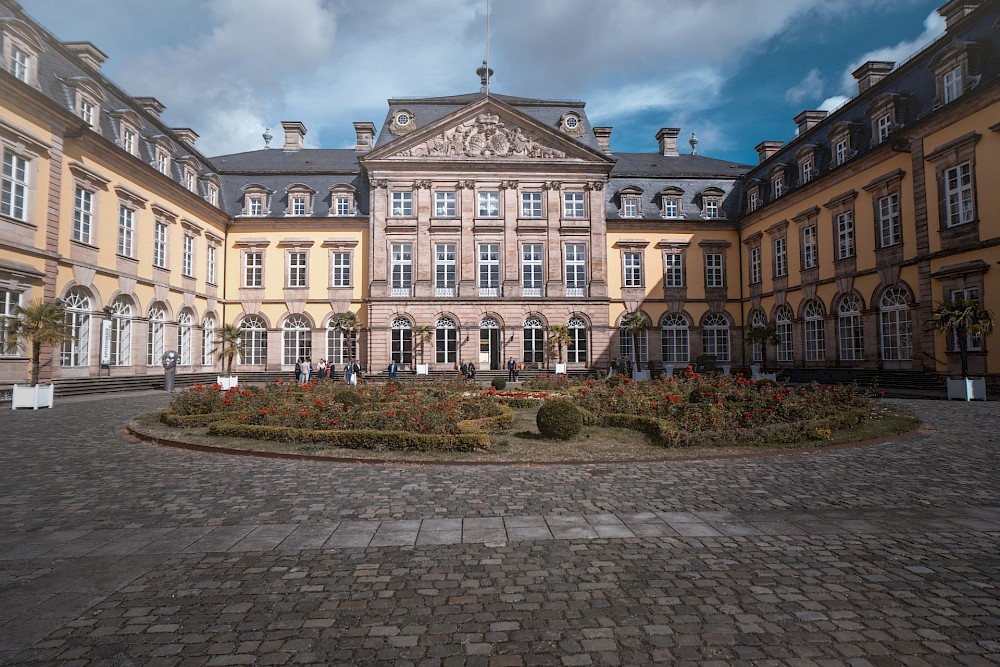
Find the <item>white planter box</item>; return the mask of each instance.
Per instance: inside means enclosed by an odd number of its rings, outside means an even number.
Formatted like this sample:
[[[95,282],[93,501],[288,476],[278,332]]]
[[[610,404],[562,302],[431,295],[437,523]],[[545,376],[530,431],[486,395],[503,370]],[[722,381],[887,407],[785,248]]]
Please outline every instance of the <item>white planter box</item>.
[[[725,375],[729,375],[731,370],[731,364],[722,364],[721,367],[722,373]]]
[[[555,363],[555,374],[567,374],[567,364],[563,363]]]
[[[751,364],[750,366],[751,374],[752,378],[756,378],[759,374],[761,369],[761,364]]]
[[[12,394],[12,409],[25,408],[31,408],[36,410],[40,407],[52,408],[54,396],[54,384],[30,386],[14,384]]]
[[[761,381],[768,380],[776,382],[777,372],[773,373],[758,373],[751,378],[755,381]]]
[[[947,379],[947,396],[948,400],[986,400],[986,389],[985,378],[966,378],[957,380],[951,379]]]
[[[217,383],[222,391],[227,391],[232,388],[238,386],[238,375],[233,375],[231,376],[217,376]]]
[[[674,366],[675,365],[669,364],[665,366],[665,370],[664,371],[667,377],[669,377],[673,376],[674,372]]]
[[[429,364],[416,364],[415,367],[416,371],[416,375],[429,375]]]
[[[633,381],[644,381],[650,379],[650,371],[648,370],[634,371],[633,376]]]

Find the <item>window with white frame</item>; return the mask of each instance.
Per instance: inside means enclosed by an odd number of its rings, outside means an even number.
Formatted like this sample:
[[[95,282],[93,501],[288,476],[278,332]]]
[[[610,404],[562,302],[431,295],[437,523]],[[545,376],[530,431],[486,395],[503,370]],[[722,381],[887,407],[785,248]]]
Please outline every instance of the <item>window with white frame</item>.
[[[327,358],[334,364],[340,365],[357,358],[357,331],[353,329],[345,329],[337,324],[336,319],[331,319],[327,329]],[[401,363],[394,354],[393,359],[397,360],[397,363]]]
[[[167,268],[167,224],[158,221],[154,223],[153,248],[153,266],[160,268]]]
[[[209,285],[216,285],[217,257],[217,247],[213,245],[207,245],[207,253],[206,280]]]
[[[73,227],[73,240],[83,243],[88,244],[92,243],[94,204],[94,193],[89,190],[78,186],[75,192]]]
[[[123,123],[123,127],[121,131],[121,147],[127,152],[132,155],[137,155],[137,136],[135,131]]]
[[[541,297],[543,293],[543,244],[522,244],[522,297]]]
[[[294,288],[302,288],[307,286],[307,280],[308,276],[307,267],[307,253],[303,251],[291,251],[286,254],[287,260],[287,287]]]
[[[567,348],[567,363],[586,363],[587,359],[587,323],[580,317],[571,317],[566,324],[570,335],[570,339]]]
[[[500,245],[493,243],[481,243],[478,248],[479,252],[479,296],[500,296]]]
[[[117,251],[119,255],[126,257],[133,258],[135,249],[135,210],[125,205],[120,205],[119,212],[119,222]]]
[[[392,360],[399,364],[409,364],[413,363],[413,334],[412,323],[407,318],[395,318],[390,325],[391,333],[391,356]]]
[[[241,324],[240,347],[239,361],[240,365],[265,365],[267,357],[267,328],[263,319],[256,315],[245,317]]]
[[[157,303],[152,305],[148,313],[147,324],[147,366],[157,366],[161,364],[163,355],[165,351],[165,341],[166,309],[162,304]]]
[[[781,197],[784,191],[784,185],[783,180],[784,176],[782,171],[771,177],[772,195],[772,199],[777,199]]]
[[[478,217],[500,217],[500,193],[497,191],[483,191],[478,193]]]
[[[758,341],[752,341],[750,345],[751,360],[758,363],[764,361],[764,346],[762,342]],[[753,313],[750,319],[750,325],[751,329],[764,329],[767,325],[766,319],[763,313],[758,310]]]
[[[762,263],[761,250],[760,246],[754,246],[750,248],[749,255],[749,264],[750,284],[760,284],[762,281]]]
[[[664,218],[673,219],[680,217],[681,205],[681,199],[676,196],[664,196],[662,201],[663,215]]]
[[[785,237],[783,236],[774,239],[773,243],[774,255],[774,277],[782,277],[786,276],[788,272],[787,251],[787,242]]]
[[[184,172],[184,184],[186,189],[192,192],[197,192],[196,179],[196,173],[194,169],[190,167],[185,167]]]
[[[799,164],[799,173],[800,183],[803,184],[810,182],[814,176],[814,156],[810,153],[808,156],[802,159]]]
[[[391,194],[391,207],[390,209],[392,217],[413,217],[413,195],[412,191],[393,191]]]
[[[177,341],[177,363],[181,366],[192,366],[193,321],[193,316],[188,312],[182,312],[178,318]]]
[[[906,291],[902,287],[895,286],[887,289],[883,294],[879,302],[879,319],[882,345],[881,358],[885,361],[903,361],[912,359],[911,321]]]
[[[117,296],[111,305],[111,327],[109,345],[110,349],[109,364],[113,366],[131,366],[131,339],[133,310],[130,300],[123,296]]]
[[[714,219],[721,217],[721,198],[714,196],[705,196],[703,199],[705,218]]]
[[[585,296],[586,284],[586,244],[565,244],[565,288],[567,297],[580,297]]]
[[[879,115],[873,120],[874,134],[874,139],[876,144],[881,144],[887,139],[892,130],[893,124],[893,113],[891,109]]]
[[[969,301],[979,303],[979,288],[967,288],[961,289],[951,290],[949,297],[952,301]],[[967,351],[972,352],[978,352],[983,350],[983,337],[981,333],[968,332],[966,337]],[[948,335],[948,345],[950,350],[954,352],[959,352],[959,347],[958,340],[956,331],[951,330]]]
[[[455,191],[436,191],[434,194],[435,199],[434,212],[435,217],[445,217],[449,218],[456,217],[457,213],[457,199]]]
[[[155,161],[157,170],[161,173],[166,175],[170,175],[170,155],[166,150],[161,147],[157,146],[155,150]]]
[[[704,255],[705,267],[705,282],[706,288],[725,288],[725,275],[723,257],[723,253],[707,253]]]
[[[545,352],[545,336],[544,325],[540,318],[532,316],[525,319],[522,332],[522,343],[523,352],[522,359],[524,364],[543,364]]]
[[[331,251],[331,268],[332,272],[331,279],[331,287],[337,287],[342,288],[351,287],[352,283],[351,278],[351,253],[344,251]]]
[[[803,269],[810,269],[815,268],[818,264],[818,243],[817,228],[814,223],[803,228],[802,233],[802,263]]]
[[[21,293],[6,289],[0,289],[0,333],[7,330],[8,323],[15,315],[15,308],[20,305]],[[16,344],[8,345],[0,338],[0,356],[18,356],[19,350]]]
[[[539,218],[543,217],[543,193],[539,192],[523,192],[521,195],[521,217],[528,218]]]
[[[683,254],[681,251],[671,251],[664,253],[664,285],[668,288],[684,288]]]
[[[194,255],[194,237],[185,233],[183,237],[182,254],[182,272],[184,276],[193,277]]]
[[[643,287],[642,253],[637,251],[627,251],[623,253],[623,286],[634,288]]]
[[[311,347],[311,328],[309,322],[300,314],[288,316],[282,328],[282,348],[283,352],[282,363],[287,366],[292,366],[300,359],[307,359],[312,356]]]
[[[251,216],[263,216],[265,208],[265,195],[261,194],[251,194],[247,196],[247,214]]]
[[[805,355],[806,361],[825,361],[825,312],[821,302],[812,299],[806,306],[803,314]]]
[[[247,251],[243,253],[243,287],[248,288],[256,288],[263,287],[263,252],[259,251]]]
[[[11,45],[10,54],[10,71],[13,76],[24,83],[31,83],[32,71],[32,64],[33,60],[32,55],[21,48],[17,45]]]
[[[679,313],[669,313],[663,317],[661,328],[661,350],[663,362],[667,364],[680,364],[687,363],[690,357],[689,346],[689,325],[687,319]]]
[[[210,204],[214,206],[218,206],[219,202],[218,196],[219,192],[218,187],[212,183],[208,183],[206,186],[206,199]]]
[[[563,194],[563,218],[579,219],[585,217],[585,193],[581,192],[567,192]]]
[[[74,367],[89,366],[89,350],[92,302],[90,296],[80,288],[73,288],[64,299],[64,308],[66,328],[66,333],[71,337],[64,342],[61,350],[60,361],[62,366]]]
[[[621,210],[622,217],[629,218],[635,218],[640,217],[640,200],[638,196],[632,195],[622,196],[621,201],[622,205]]]
[[[307,212],[307,196],[299,194],[297,195],[291,195],[290,212],[292,216],[305,216]]]
[[[215,353],[216,321],[213,315],[208,315],[204,318],[202,330],[202,366],[213,366],[215,362]]]
[[[334,198],[334,214],[338,216],[347,216],[352,214],[352,197],[345,195],[336,195]]]
[[[972,168],[971,162],[965,162],[957,166],[944,170],[946,227],[951,227],[972,222],[974,217]]]
[[[452,297],[456,296],[457,276],[456,253],[456,243],[437,243],[435,247],[435,296],[442,297]]]
[[[0,214],[22,221],[26,220],[27,210],[26,206],[29,182],[28,160],[20,155],[9,150],[4,150],[3,155],[2,186],[2,198],[0,198]]]
[[[750,213],[756,211],[759,207],[760,203],[759,194],[759,190],[755,188],[747,192],[747,212]]]
[[[457,360],[457,328],[454,320],[448,317],[441,317],[436,321],[435,336],[436,362],[440,364],[454,364]]]
[[[703,345],[704,355],[714,355],[718,362],[730,362],[730,327],[728,318],[720,313],[711,313],[704,318],[702,327]]]
[[[837,324],[839,353],[841,361],[862,361],[864,357],[864,345],[862,319],[862,306],[860,298],[856,295],[850,294],[842,299],[838,308],[838,320]]]
[[[853,211],[846,211],[836,215],[837,253],[837,259],[841,260],[855,256],[855,239]]]
[[[775,317],[776,336],[778,341],[776,347],[776,357],[778,362],[789,362],[793,360],[793,351],[794,353],[792,326],[792,312],[790,307],[786,305],[782,305],[776,310]]]
[[[941,80],[943,102],[946,104],[961,96],[963,92],[963,77],[962,66],[960,65],[947,71],[942,75]]]
[[[878,229],[879,247],[888,247],[898,244],[901,239],[901,229],[899,205],[899,195],[894,193],[880,198],[877,203],[878,217]]]
[[[412,283],[412,244],[406,243],[393,243],[391,247],[391,282],[390,289],[392,297],[406,297],[411,295]]]
[[[834,164],[835,166],[843,164],[846,162],[849,156],[849,139],[845,137],[836,141],[834,145]]]
[[[89,99],[81,96],[79,100],[78,113],[81,119],[90,126],[93,127],[95,123],[96,111],[96,105]]]

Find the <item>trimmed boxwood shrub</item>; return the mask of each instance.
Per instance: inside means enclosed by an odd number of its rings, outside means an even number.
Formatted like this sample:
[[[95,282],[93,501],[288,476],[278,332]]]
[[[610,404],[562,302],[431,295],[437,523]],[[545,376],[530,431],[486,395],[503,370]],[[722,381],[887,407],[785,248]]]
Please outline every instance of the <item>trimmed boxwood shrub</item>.
[[[536,417],[536,424],[542,436],[548,438],[566,440],[573,438],[582,431],[583,421],[582,416],[573,402],[567,399],[556,398],[546,400],[540,408]]]
[[[283,442],[322,444],[332,447],[351,449],[366,449],[376,451],[458,451],[463,452],[490,451],[490,437],[484,432],[469,432],[457,434],[426,434],[398,431],[353,430],[349,431],[304,429],[279,426],[262,426],[242,424],[231,422],[215,422],[209,426],[209,433],[213,435]]]
[[[215,422],[231,419],[232,415],[228,413],[222,413],[218,412],[198,414],[178,414],[167,408],[160,413],[160,421],[169,426],[183,428],[203,427]]]
[[[337,391],[332,395],[332,399],[339,404],[355,406],[362,404],[364,401],[363,397],[356,391],[348,389],[343,389],[338,391]]]
[[[492,379],[491,384],[495,389],[499,391],[505,389],[506,385],[506,380],[500,376],[496,376]]]
[[[709,385],[705,385],[694,388],[691,392],[688,399],[690,403],[697,403],[714,400],[716,396],[717,392],[716,388]]]

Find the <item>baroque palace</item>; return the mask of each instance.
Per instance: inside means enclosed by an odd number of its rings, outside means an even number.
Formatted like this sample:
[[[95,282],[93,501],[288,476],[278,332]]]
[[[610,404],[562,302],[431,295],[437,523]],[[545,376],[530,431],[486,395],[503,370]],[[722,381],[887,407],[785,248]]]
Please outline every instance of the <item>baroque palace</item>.
[[[909,369],[942,373],[957,369],[956,345],[928,326],[932,306],[945,297],[970,296],[996,312],[1000,299],[990,269],[1000,258],[1000,0],[952,0],[938,10],[947,20],[947,33],[905,63],[869,62],[857,69],[858,95],[834,112],[802,111],[794,141],[759,143],[759,165],[741,165],[698,155],[694,135],[682,150],[677,127],[660,129],[655,153],[616,153],[609,127],[592,127],[581,102],[528,99],[488,93],[489,69],[480,67],[481,91],[452,97],[390,99],[382,126],[358,121],[354,149],[306,149],[304,124],[285,121],[280,146],[208,158],[198,151],[193,129],[166,127],[156,98],[129,96],[100,72],[105,55],[90,42],[61,42],[11,0],[0,0],[0,140],[3,162],[0,214],[0,318],[31,298],[62,299],[73,340],[52,351],[45,375],[58,379],[82,376],[160,374],[163,352],[176,350],[181,373],[219,370],[214,344],[219,327],[230,323],[243,330],[236,370],[291,370],[298,357],[356,360],[378,372],[393,358],[407,368],[422,362],[439,371],[472,360],[481,368],[501,368],[511,356],[529,368],[601,369],[636,355],[654,368],[680,367],[705,354],[735,368],[766,360],[773,369]],[[29,362],[19,350],[0,355],[0,386],[24,380]],[[999,367],[985,339],[975,339],[970,362],[976,375]],[[774,323],[779,343],[763,348],[745,343],[745,330]],[[640,312],[648,325],[637,338],[621,333],[622,318]],[[568,340],[558,353],[547,344],[554,328]]]

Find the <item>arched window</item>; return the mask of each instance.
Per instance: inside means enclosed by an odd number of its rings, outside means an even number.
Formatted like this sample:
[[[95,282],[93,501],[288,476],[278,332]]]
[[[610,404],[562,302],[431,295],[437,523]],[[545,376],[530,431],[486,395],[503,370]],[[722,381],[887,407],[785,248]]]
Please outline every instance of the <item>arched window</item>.
[[[910,360],[912,356],[911,339],[911,323],[906,291],[898,286],[887,289],[882,295],[879,305],[879,315],[882,345],[881,354],[883,360],[888,361]]]
[[[346,328],[338,325],[339,320],[335,317],[330,320],[327,330],[327,359],[334,364],[341,365],[357,358],[357,331],[352,328]]]
[[[178,318],[177,345],[178,365],[184,366],[188,366],[192,364],[192,348],[193,326],[193,318],[190,312],[184,311]]]
[[[704,354],[715,356],[717,361],[724,362],[730,361],[730,331],[729,320],[722,313],[712,313],[705,317],[702,324]]]
[[[213,315],[208,315],[204,318],[203,327],[202,366],[210,366],[214,365],[215,338],[216,332],[216,321]]]
[[[750,347],[751,349],[751,358],[753,362],[764,362],[764,347],[762,343],[758,342],[753,342]],[[757,328],[764,329],[767,325],[766,319],[762,311],[757,310],[752,315],[750,325],[753,330]]]
[[[393,360],[398,364],[411,364],[413,361],[413,334],[412,323],[408,319],[401,317],[396,317],[391,324],[391,355]]]
[[[568,320],[567,327],[570,334],[570,341],[567,347],[567,361],[570,363],[586,363],[588,358],[587,355],[588,350],[587,337],[587,324],[581,317],[573,317]]]
[[[441,317],[437,320],[435,333],[436,335],[436,363],[456,363],[457,357],[457,329],[454,321],[448,317]]]
[[[640,330],[636,336],[631,332],[620,328],[619,331],[619,351],[620,357],[623,361],[634,362],[637,360],[633,357],[633,339],[637,338],[638,346],[638,362],[643,363],[648,362],[648,333],[646,329]]]
[[[862,361],[864,357],[863,330],[861,316],[862,303],[857,295],[851,294],[842,299],[838,309],[838,344],[841,361]]]
[[[241,338],[240,365],[266,365],[267,351],[267,331],[266,324],[260,316],[252,315],[245,318],[241,325]]]
[[[165,338],[166,308],[160,303],[154,303],[150,308],[148,315],[147,344],[147,366],[155,366],[161,364],[164,352]]]
[[[61,354],[61,366],[89,366],[89,353],[90,329],[92,302],[90,296],[80,288],[73,288],[64,299],[65,309],[65,317],[67,332],[73,337],[64,343]]]
[[[825,361],[825,311],[822,303],[816,300],[812,300],[806,304],[804,312],[804,331],[805,357],[807,361]]]
[[[301,315],[291,315],[285,321],[282,332],[283,350],[283,365],[294,365],[299,358],[307,359],[311,357],[311,328],[309,322]]]
[[[791,307],[784,305],[777,309],[775,316],[776,333],[778,340],[776,352],[777,357],[777,361],[787,362],[792,361],[793,357],[792,316]]]
[[[131,342],[132,320],[133,311],[131,302],[127,297],[119,296],[111,303],[110,362],[111,366],[129,366],[131,362]]]
[[[687,319],[679,313],[671,313],[663,317],[661,329],[661,349],[663,362],[667,364],[685,363],[689,361],[689,327]]]
[[[540,318],[532,316],[525,319],[523,326],[523,363],[528,364],[544,364],[544,352],[545,342],[544,325]]]

